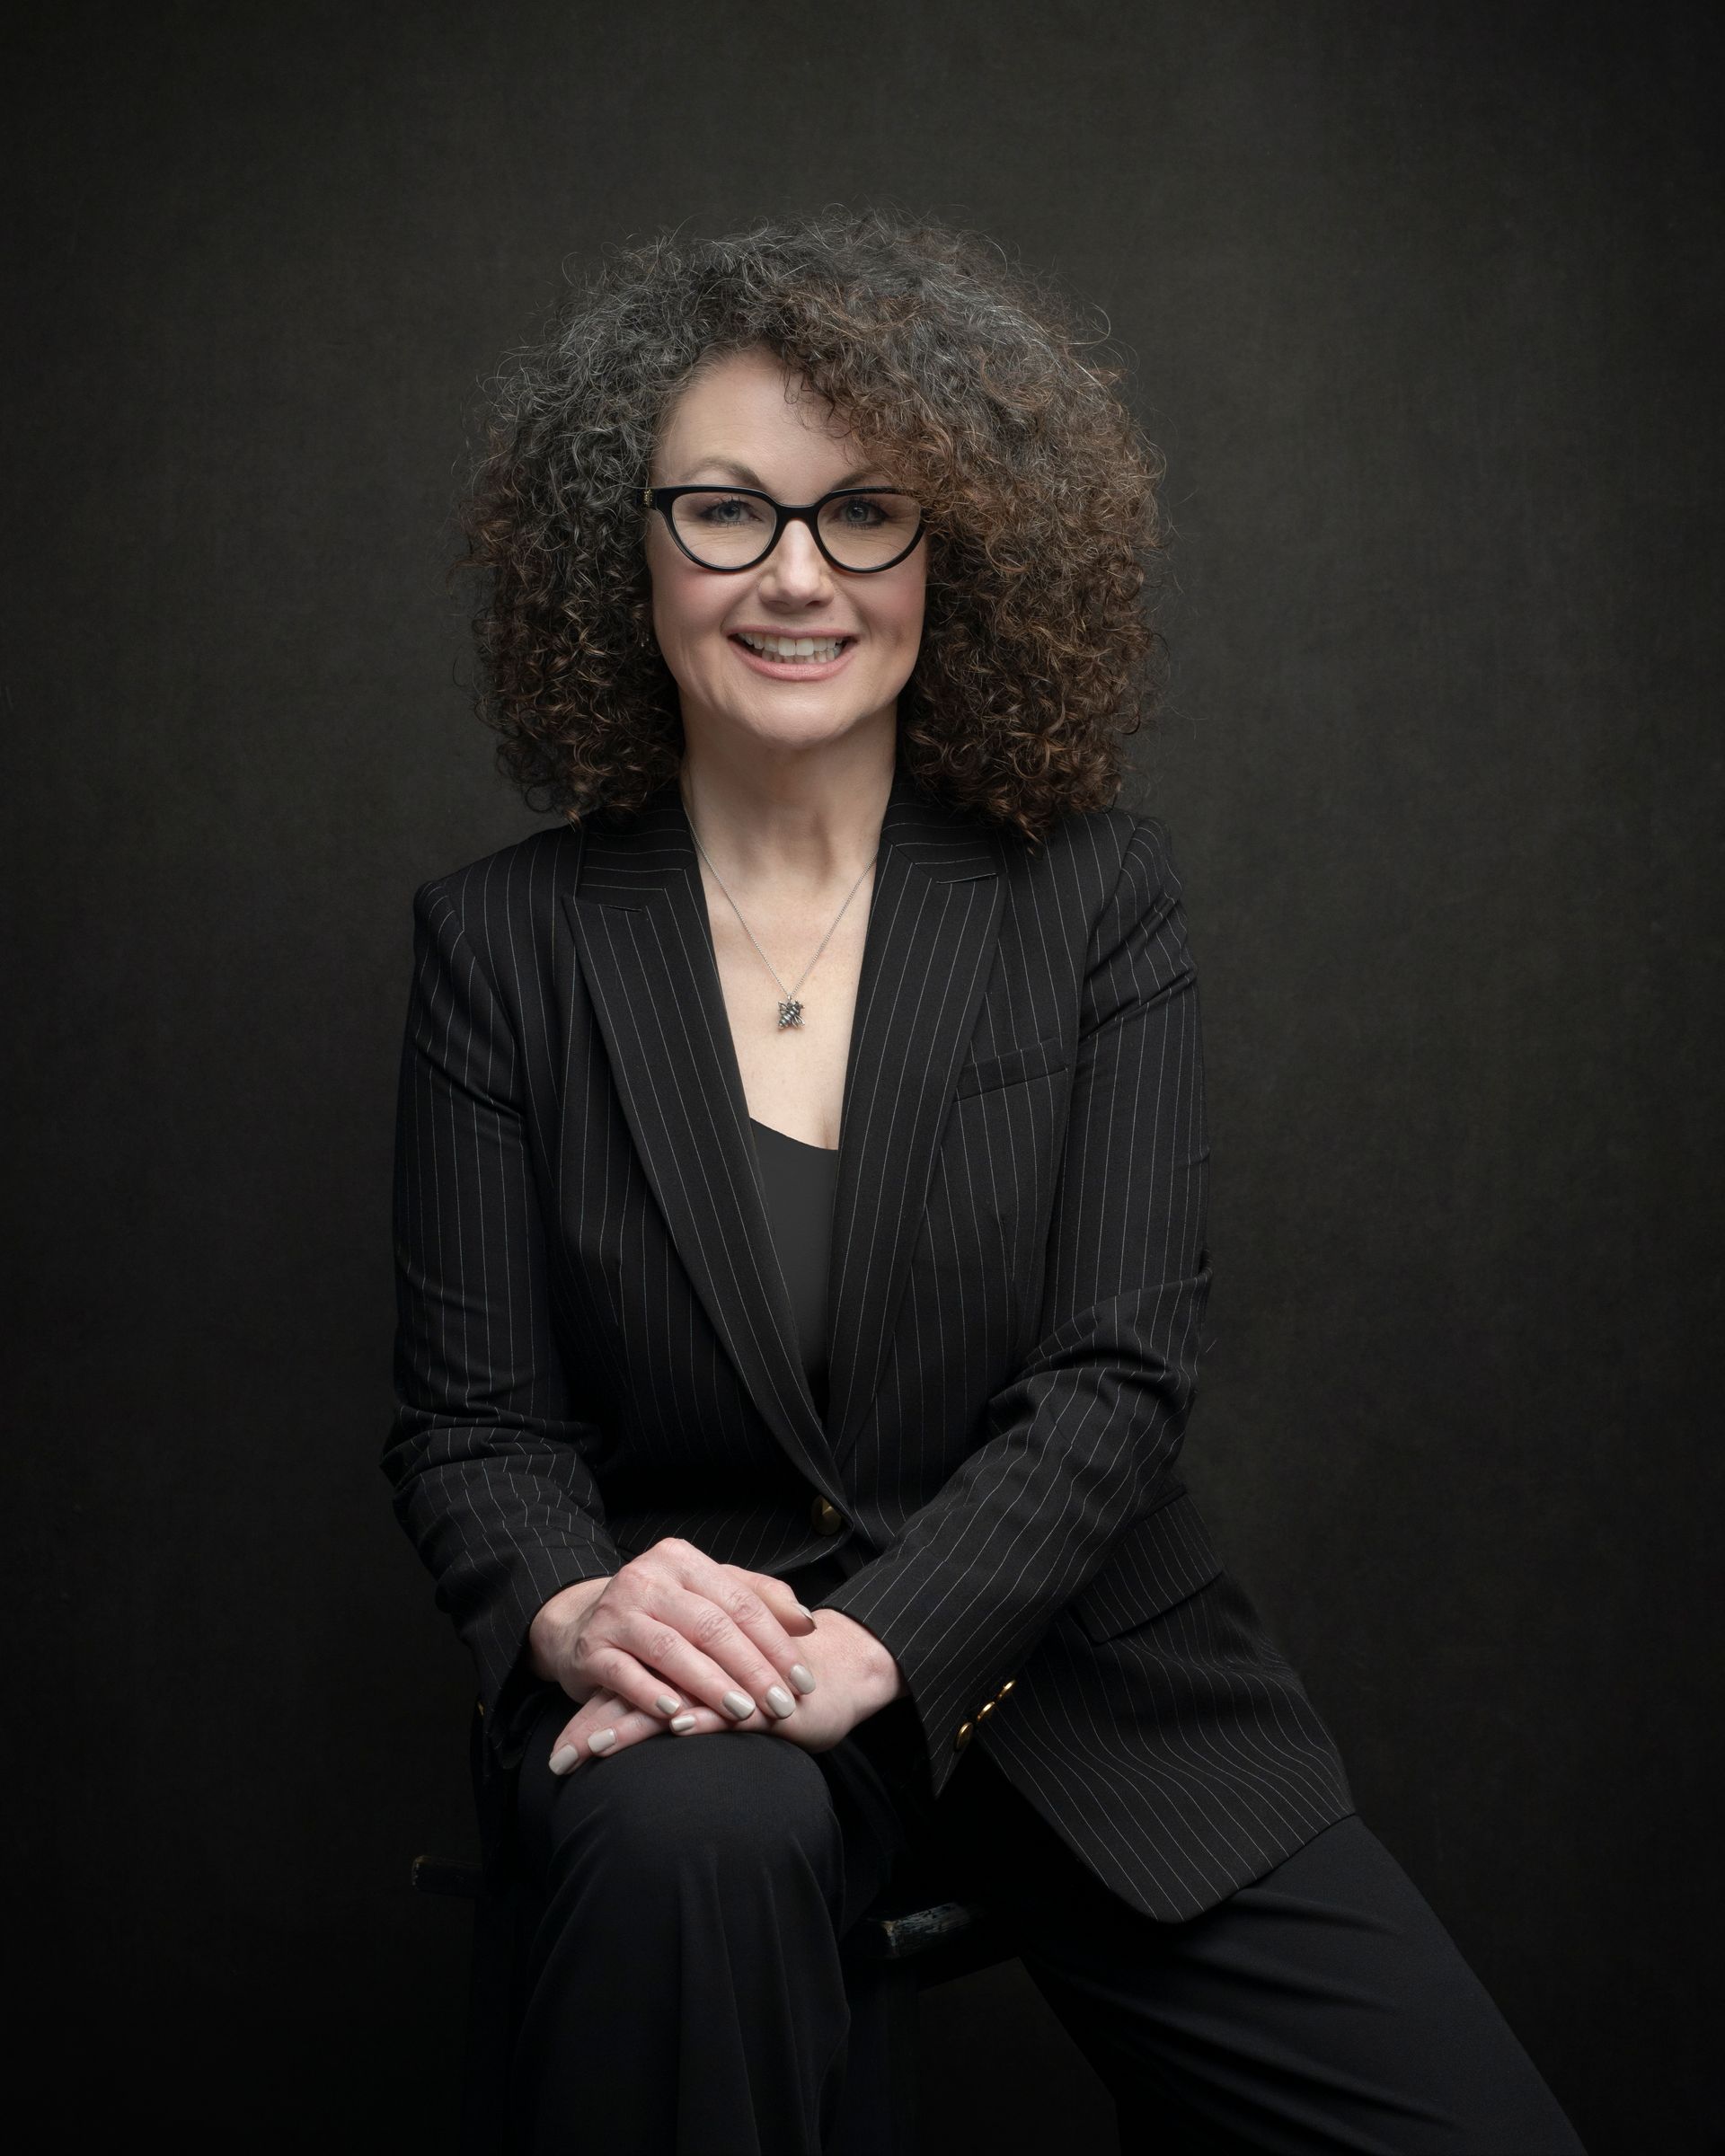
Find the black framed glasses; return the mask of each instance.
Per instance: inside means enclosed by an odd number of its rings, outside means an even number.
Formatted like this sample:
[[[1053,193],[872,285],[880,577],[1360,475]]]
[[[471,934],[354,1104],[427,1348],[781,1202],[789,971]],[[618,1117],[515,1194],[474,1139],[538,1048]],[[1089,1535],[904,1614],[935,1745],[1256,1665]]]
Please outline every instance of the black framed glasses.
[[[782,505],[757,489],[702,485],[643,487],[641,504],[659,510],[681,551],[700,566],[726,574],[754,568],[771,553],[790,521],[807,523],[824,557],[833,567],[848,573],[874,573],[893,567],[911,552],[924,533],[924,508],[914,496],[885,487],[842,488],[806,506]]]

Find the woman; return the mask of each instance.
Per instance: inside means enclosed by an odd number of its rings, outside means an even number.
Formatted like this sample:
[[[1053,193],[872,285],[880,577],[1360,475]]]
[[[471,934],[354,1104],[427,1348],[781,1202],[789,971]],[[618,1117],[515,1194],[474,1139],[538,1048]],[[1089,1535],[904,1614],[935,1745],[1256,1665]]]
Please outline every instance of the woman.
[[[1125,2148],[1576,2151],[1574,2132],[1435,1915],[1358,1814],[1333,1740],[1216,1551],[1178,1472],[1209,1286],[1198,996],[1167,829],[1117,807],[1122,743],[1152,694],[1141,589],[1157,549],[1156,462],[1071,319],[979,242],[886,216],[832,214],[709,244],[665,241],[615,257],[507,382],[467,526],[488,593],[477,623],[503,764],[560,822],[419,891],[397,1170],[398,1418],[385,1458],[397,1507],[480,1671],[489,1860],[535,1910],[511,2090],[518,2147],[815,2152],[841,2134],[850,2019],[839,1944],[909,1849],[1007,1911],[1030,1971],[1116,2095]]]

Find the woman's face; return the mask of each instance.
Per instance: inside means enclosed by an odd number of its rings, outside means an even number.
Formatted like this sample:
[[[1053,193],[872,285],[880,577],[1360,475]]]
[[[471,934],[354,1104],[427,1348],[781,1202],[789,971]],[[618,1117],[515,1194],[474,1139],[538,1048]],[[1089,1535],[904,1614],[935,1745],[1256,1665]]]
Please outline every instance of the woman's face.
[[[820,747],[877,720],[896,724],[896,700],[915,665],[924,625],[927,539],[893,568],[850,574],[827,563],[806,523],[790,522],[767,559],[752,569],[729,574],[704,569],[684,554],[657,510],[650,515],[646,540],[657,641],[679,688],[686,738],[711,729],[768,753]],[[894,483],[890,470],[859,466],[857,453],[825,402],[788,375],[778,357],[763,348],[728,355],[703,367],[675,403],[656,450],[652,484],[730,483],[758,489],[783,504],[809,504],[838,487]],[[844,639],[836,659],[785,664],[758,658],[739,640],[741,634]]]

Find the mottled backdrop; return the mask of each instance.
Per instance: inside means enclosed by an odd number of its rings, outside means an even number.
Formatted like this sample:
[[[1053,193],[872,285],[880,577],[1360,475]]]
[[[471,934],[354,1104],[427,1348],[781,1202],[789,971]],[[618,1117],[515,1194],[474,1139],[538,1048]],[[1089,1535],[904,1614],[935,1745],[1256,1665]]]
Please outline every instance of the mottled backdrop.
[[[390,1153],[413,887],[531,828],[468,708],[465,627],[442,578],[481,377],[606,243],[837,202],[888,201],[979,226],[1102,309],[1170,467],[1172,704],[1137,748],[1138,796],[1172,831],[1205,1003],[1214,1163],[1212,1350],[1184,1458],[1190,1487],[1344,1746],[1363,1812],[1446,1920],[1598,2156],[1719,2148],[1703,2066],[1719,1921],[1720,729],[1718,16],[1703,8],[1300,0],[632,7],[75,4],[40,12],[13,77],[4,839],[12,1112],[6,1364],[14,1947],[45,2022],[22,2072],[82,2135],[160,2120],[190,2147],[451,2149],[464,2010],[464,1913],[409,1895],[412,1853],[468,1851],[467,1666],[390,1510],[376,1461],[390,1414]],[[931,2148],[1112,2147],[1101,2090],[1015,1965],[924,2002]]]

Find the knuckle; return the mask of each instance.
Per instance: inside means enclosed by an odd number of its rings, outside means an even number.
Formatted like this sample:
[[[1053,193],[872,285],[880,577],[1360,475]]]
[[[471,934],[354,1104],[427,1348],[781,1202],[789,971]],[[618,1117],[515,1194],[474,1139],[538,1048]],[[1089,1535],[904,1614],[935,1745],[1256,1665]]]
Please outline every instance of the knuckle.
[[[731,1629],[731,1620],[725,1611],[710,1605],[694,1621],[694,1630],[696,1638],[703,1647],[710,1647],[715,1642],[729,1634]]]
[[[673,1628],[661,1622],[655,1626],[642,1641],[644,1658],[655,1664],[661,1663],[683,1644],[681,1637]]]

